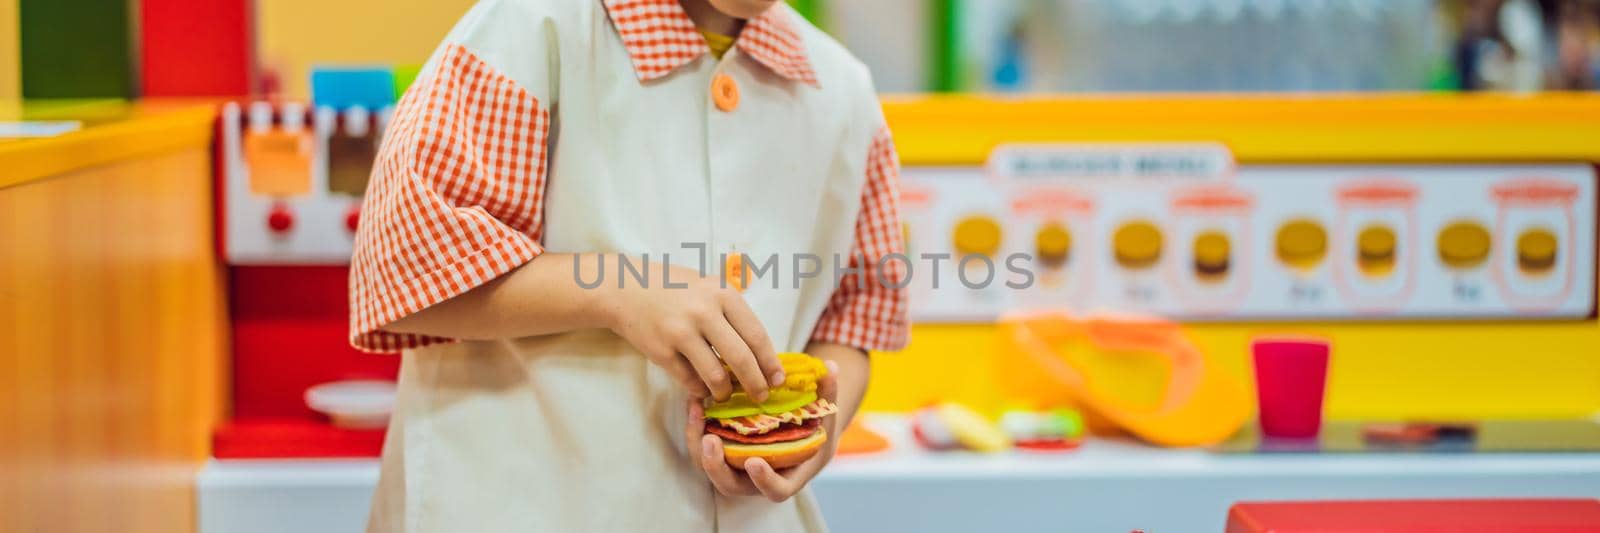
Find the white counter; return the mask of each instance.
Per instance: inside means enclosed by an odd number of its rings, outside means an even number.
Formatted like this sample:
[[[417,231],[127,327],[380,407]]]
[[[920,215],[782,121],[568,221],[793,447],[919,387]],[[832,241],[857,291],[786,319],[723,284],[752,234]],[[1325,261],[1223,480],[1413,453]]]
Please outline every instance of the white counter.
[[[1158,449],[1121,441],[1093,440],[1074,452],[1050,454],[1016,452],[991,456],[962,453],[932,454],[910,445],[898,418],[876,417],[871,420],[896,442],[896,448],[878,455],[838,458],[812,485],[834,531],[1126,531],[1137,529],[1154,532],[1221,531],[1228,506],[1239,500],[1387,498],[1510,497],[1600,497],[1600,454],[1410,454],[1222,455],[1200,450]],[[302,533],[362,531],[377,473],[377,461],[228,461],[212,461],[199,475],[200,533],[245,533],[291,531]]]

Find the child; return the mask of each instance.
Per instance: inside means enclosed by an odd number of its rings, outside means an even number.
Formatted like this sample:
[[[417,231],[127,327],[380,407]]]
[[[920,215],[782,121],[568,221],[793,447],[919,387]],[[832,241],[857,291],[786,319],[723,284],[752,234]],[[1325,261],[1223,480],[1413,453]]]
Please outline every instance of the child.
[[[739,387],[758,400],[784,379],[775,352],[805,350],[834,368],[820,389],[840,410],[822,423],[830,435],[839,436],[866,390],[869,350],[896,350],[908,340],[904,291],[892,287],[907,273],[902,251],[896,202],[898,165],[867,71],[839,45],[775,0],[482,0],[452,31],[398,107],[367,193],[351,269],[352,342],[363,350],[404,352],[397,400],[369,528],[374,531],[705,531],[822,530],[823,524],[805,485],[834,455],[831,441],[812,461],[781,472],[754,458],[741,471],[727,467],[719,438],[703,434],[702,398],[725,398]],[[724,287],[721,257],[730,253],[763,270],[743,291]],[[618,261],[644,274],[625,278]]]

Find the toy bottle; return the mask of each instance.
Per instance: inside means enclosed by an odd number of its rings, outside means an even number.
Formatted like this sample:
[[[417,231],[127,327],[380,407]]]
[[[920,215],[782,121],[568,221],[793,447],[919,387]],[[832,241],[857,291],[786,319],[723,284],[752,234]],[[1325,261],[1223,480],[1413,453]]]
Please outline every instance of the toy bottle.
[[[343,111],[340,127],[328,137],[328,176],[330,192],[347,194],[359,197],[364,193],[376,155],[378,139],[373,126],[372,114],[363,106],[353,106]]]
[[[257,102],[251,105],[249,116],[249,126],[244,135],[244,158],[248,166],[250,191],[253,195],[282,198],[309,194],[311,188],[312,132],[305,126],[306,116],[304,105],[292,103],[283,104],[280,110],[281,124],[274,126],[272,103]]]

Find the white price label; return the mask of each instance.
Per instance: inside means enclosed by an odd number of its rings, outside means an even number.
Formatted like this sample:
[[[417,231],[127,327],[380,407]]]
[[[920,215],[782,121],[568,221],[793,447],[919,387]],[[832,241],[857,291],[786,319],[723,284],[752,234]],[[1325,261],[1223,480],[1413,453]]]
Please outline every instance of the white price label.
[[[1154,144],[1042,144],[1002,145],[992,152],[987,164],[989,176],[1002,181],[1027,182],[1119,179],[1146,180],[1206,180],[1226,178],[1234,173],[1235,163],[1231,153],[1225,146],[1217,143],[1158,143]]]

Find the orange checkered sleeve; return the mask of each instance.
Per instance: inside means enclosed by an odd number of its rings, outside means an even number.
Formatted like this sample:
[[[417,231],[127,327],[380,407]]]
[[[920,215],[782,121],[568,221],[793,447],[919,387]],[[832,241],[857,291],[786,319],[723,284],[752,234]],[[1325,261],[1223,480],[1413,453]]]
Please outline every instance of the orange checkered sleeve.
[[[849,267],[860,270],[844,276],[812,333],[812,341],[839,343],[869,350],[892,351],[902,349],[909,340],[908,291],[904,288],[908,267],[898,209],[899,179],[899,163],[888,127],[883,127],[875,136],[870,146],[860,211],[857,220]]]
[[[547,108],[523,88],[460,45],[451,45],[439,55],[433,73],[418,82],[400,102],[379,154],[362,209],[362,219],[355,238],[350,284],[351,344],[364,351],[389,352],[452,339],[384,332],[384,325],[468,291],[523,264],[541,253],[542,208],[546,176],[546,142],[550,119]]]

